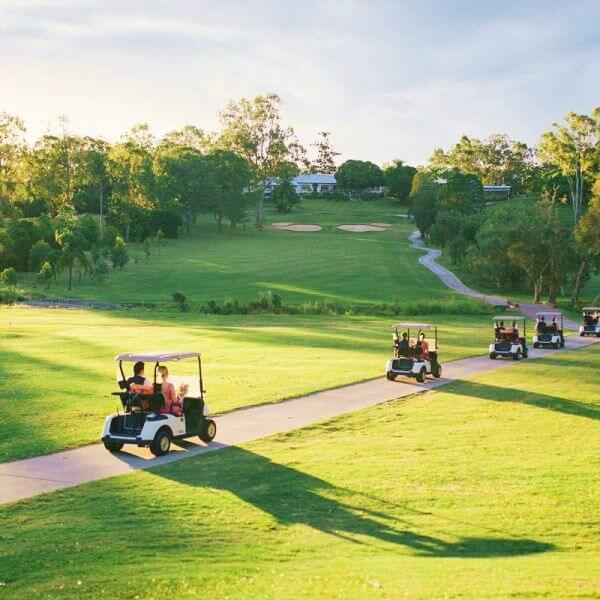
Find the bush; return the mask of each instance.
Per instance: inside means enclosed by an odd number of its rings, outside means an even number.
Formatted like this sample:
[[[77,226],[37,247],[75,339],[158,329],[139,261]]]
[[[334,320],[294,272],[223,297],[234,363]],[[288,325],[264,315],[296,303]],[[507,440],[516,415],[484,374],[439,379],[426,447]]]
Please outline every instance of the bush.
[[[129,257],[126,245],[123,239],[118,235],[111,250],[111,259],[114,268],[122,269],[126,265],[129,260]]]
[[[186,312],[189,308],[186,297],[183,293],[179,292],[175,292],[172,296],[173,300],[178,307],[181,312]]]
[[[52,248],[45,240],[39,240],[31,248],[29,260],[31,271],[35,272],[39,271],[42,267],[50,258],[52,254]]]
[[[10,288],[15,288],[17,284],[17,274],[15,268],[10,267],[0,272],[0,283],[1,283]]]

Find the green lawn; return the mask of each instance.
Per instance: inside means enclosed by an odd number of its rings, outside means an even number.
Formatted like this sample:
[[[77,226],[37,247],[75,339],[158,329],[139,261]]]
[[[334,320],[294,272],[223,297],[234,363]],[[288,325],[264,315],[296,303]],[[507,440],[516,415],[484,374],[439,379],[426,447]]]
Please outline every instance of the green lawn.
[[[85,279],[68,293],[62,277],[48,292],[38,287],[35,291],[57,297],[71,297],[116,302],[136,302],[171,303],[172,294],[178,291],[184,293],[192,304],[203,304],[210,300],[220,302],[229,299],[245,302],[256,300],[259,294],[270,290],[281,295],[286,304],[321,301],[335,302],[346,305],[366,303],[400,302],[404,304],[421,300],[444,301],[452,297],[451,292],[441,286],[435,276],[417,264],[418,253],[409,246],[407,237],[414,227],[403,219],[392,216],[401,210],[387,201],[345,202],[307,200],[292,213],[282,215],[268,211],[268,219],[274,221],[316,222],[325,225],[325,230],[315,233],[300,233],[274,230],[269,227],[259,232],[251,225],[234,232],[227,229],[219,234],[211,221],[201,220],[189,236],[169,241],[147,261],[140,246],[132,243],[130,251],[133,260],[123,271],[115,272],[106,281],[99,284]],[[336,230],[332,223],[380,221],[396,223],[390,231],[361,234]],[[34,278],[30,276],[22,284],[26,287]]]
[[[117,401],[108,394],[116,389],[114,355],[124,351],[170,349],[198,350],[203,352],[208,404],[213,412],[223,412],[239,407],[278,400],[381,375],[391,346],[391,318],[266,315],[232,316],[209,316],[173,313],[122,311],[103,313],[96,311],[0,307],[0,329],[3,333],[0,349],[0,462],[54,451],[96,441],[105,415],[115,410]],[[484,353],[490,330],[487,316],[419,315],[418,320],[439,323],[443,361]],[[189,374],[183,362],[174,373]]]
[[[85,485],[0,509],[0,594],[12,600],[65,599],[237,598],[241,599],[404,598],[417,599],[598,598],[600,594],[600,448],[597,373],[600,366],[600,348],[561,353],[449,385],[438,391],[415,396],[296,431],[152,470]]]

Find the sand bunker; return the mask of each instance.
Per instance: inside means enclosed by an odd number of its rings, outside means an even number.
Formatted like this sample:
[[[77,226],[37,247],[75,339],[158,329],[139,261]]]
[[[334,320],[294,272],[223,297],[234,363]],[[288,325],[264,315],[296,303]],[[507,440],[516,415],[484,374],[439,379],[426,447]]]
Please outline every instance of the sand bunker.
[[[377,227],[388,228],[392,227],[392,224],[388,223],[372,222],[374,223],[369,223],[369,225]]]
[[[363,224],[351,224],[347,225],[338,225],[337,229],[345,231],[358,233],[369,232],[381,232],[386,231],[385,227]]]
[[[283,228],[294,224],[291,222],[275,222],[271,224],[272,227],[277,228]]]
[[[297,224],[289,223],[291,224],[280,225],[275,228],[282,231],[305,232],[317,232],[322,230],[322,227],[320,225],[310,224]]]

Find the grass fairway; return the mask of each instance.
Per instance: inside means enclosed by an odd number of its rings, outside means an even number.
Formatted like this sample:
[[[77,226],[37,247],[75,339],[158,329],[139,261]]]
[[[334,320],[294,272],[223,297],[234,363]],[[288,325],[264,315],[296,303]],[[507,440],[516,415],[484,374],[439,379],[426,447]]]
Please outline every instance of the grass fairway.
[[[290,214],[280,215],[270,212],[271,220],[321,223],[326,227],[319,233],[298,233],[269,229],[257,231],[250,225],[243,231],[217,233],[214,223],[202,220],[189,236],[167,241],[162,249],[147,261],[139,245],[131,244],[132,261],[124,270],[112,273],[108,280],[99,284],[86,278],[68,293],[62,281],[46,292],[38,287],[36,291],[59,297],[66,296],[112,302],[171,303],[172,293],[183,292],[193,304],[202,304],[212,300],[219,302],[229,299],[245,302],[256,300],[259,294],[270,290],[281,295],[286,304],[321,301],[335,302],[346,305],[366,303],[434,301],[445,301],[453,297],[452,293],[441,285],[435,276],[417,263],[419,253],[410,247],[407,237],[414,227],[401,218],[392,216],[400,210],[387,201],[357,202],[343,202],[306,200],[300,208]],[[396,223],[390,231],[360,234],[335,230],[334,223],[379,221]],[[32,274],[24,281],[34,281]]]
[[[116,354],[125,351],[166,349],[189,349],[203,352],[207,400],[212,412],[221,412],[244,406],[278,400],[381,375],[391,346],[390,318],[265,315],[231,316],[211,316],[142,312],[139,318],[134,311],[103,313],[94,311],[51,309],[3,308],[0,312],[0,329],[3,333],[0,353],[0,462],[41,454],[96,441],[105,415],[115,411],[117,402],[109,394],[116,389]],[[418,316],[419,321],[432,320],[440,324],[443,361],[484,353],[489,334],[487,316]]]
[[[600,593],[600,539],[598,529],[600,498],[600,438],[598,431],[597,373],[600,366],[600,348],[590,348],[517,365],[508,371],[491,373],[304,429],[149,471],[89,484],[0,509],[2,594],[11,600],[74,599],[231,598],[235,599],[362,598],[597,598]]]

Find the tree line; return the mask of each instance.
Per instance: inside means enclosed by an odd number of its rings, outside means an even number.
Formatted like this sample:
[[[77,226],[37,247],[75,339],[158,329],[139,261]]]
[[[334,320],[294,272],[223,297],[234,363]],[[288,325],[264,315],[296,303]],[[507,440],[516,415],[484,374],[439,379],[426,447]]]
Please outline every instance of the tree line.
[[[600,120],[600,106],[589,115],[571,113],[542,135],[537,147],[533,148],[498,134],[482,141],[464,136],[450,150],[436,149],[428,165],[413,176],[410,197],[411,209],[421,234],[445,250],[452,262],[478,281],[494,289],[530,290],[535,303],[545,298],[554,305],[559,295],[569,294],[573,305],[577,305],[584,284],[592,274],[600,272]],[[512,202],[486,205],[482,184],[512,186]]]

